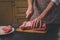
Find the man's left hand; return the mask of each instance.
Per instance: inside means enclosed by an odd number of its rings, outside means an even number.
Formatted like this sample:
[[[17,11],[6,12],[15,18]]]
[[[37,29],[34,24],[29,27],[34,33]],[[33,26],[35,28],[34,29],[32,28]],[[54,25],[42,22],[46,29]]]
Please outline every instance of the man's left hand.
[[[32,27],[37,27],[37,25],[40,21],[41,19],[42,18],[38,17],[33,20],[32,21]]]

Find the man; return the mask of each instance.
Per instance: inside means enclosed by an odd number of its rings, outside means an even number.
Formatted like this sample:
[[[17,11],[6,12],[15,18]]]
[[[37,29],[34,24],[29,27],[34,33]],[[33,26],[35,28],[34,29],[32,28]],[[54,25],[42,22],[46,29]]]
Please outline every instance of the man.
[[[43,23],[46,23],[44,26],[46,26],[46,24],[53,24],[53,23],[56,23],[55,21],[56,21],[57,17],[59,13],[56,13],[59,12],[57,11],[58,9],[59,2],[60,0],[28,0],[28,8],[26,13],[26,18],[29,18],[29,21],[28,22],[25,22],[20,26],[20,29],[22,26],[25,26],[26,23],[30,22],[32,26],[33,25],[32,27],[35,27],[36,25],[38,25],[39,22],[40,22],[41,19]],[[32,14],[32,16],[29,18],[30,15]],[[58,23],[58,22],[57,22]],[[39,25],[40,25],[40,24]]]

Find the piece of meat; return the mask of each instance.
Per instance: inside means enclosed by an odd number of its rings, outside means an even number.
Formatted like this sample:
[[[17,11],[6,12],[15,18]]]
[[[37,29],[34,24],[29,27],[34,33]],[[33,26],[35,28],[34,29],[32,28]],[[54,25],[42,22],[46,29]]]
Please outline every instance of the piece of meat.
[[[9,33],[12,29],[12,26],[9,25],[7,26],[2,29],[5,33]]]
[[[20,28],[20,29],[25,30],[25,27],[23,26],[21,27]]]
[[[46,31],[46,28],[35,28],[32,30],[37,31]]]
[[[31,26],[27,26],[25,27],[19,27],[23,30],[28,30],[33,28]]]
[[[31,22],[26,22],[25,25],[19,27],[23,30],[27,30],[32,29],[32,25]]]
[[[46,23],[42,23],[42,27],[41,25],[42,28],[46,28]]]

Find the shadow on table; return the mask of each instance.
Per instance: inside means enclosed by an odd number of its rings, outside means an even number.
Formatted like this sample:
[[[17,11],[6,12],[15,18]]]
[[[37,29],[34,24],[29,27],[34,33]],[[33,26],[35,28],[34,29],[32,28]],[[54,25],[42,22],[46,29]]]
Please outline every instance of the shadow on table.
[[[45,36],[46,39],[49,40],[59,40],[59,35],[60,37],[59,32],[60,34],[59,30],[60,32],[59,28],[60,30],[60,25],[48,25],[48,30]]]
[[[13,33],[5,35],[0,35],[0,40],[9,40],[13,38],[15,34]]]

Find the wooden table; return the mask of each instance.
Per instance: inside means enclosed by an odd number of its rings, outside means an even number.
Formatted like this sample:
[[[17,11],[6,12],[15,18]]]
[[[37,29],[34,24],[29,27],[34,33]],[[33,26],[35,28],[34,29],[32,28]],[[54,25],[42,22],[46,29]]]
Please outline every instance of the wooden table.
[[[58,38],[58,32],[57,28],[59,27],[55,27],[55,29],[52,29],[45,34],[43,35],[41,35],[37,33],[23,33],[14,31],[13,33],[8,35],[4,35],[0,36],[0,40],[58,40],[59,39],[60,40],[59,38],[60,38],[59,36]],[[15,29],[19,26],[14,25],[13,26]]]

